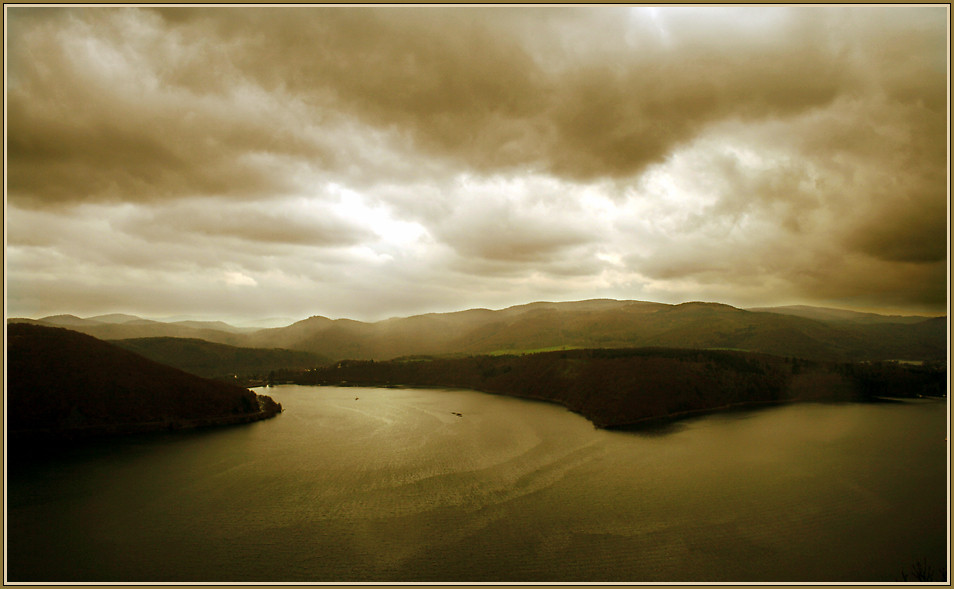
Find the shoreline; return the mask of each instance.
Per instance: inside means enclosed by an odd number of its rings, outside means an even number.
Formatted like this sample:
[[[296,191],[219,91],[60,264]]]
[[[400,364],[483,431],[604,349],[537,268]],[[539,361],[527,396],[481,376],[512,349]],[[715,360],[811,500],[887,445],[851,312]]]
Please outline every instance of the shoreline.
[[[311,385],[296,385],[301,386],[323,387],[399,389],[406,388],[439,390],[444,389],[468,390],[480,393],[502,396],[557,405],[590,421],[596,428],[611,431],[635,431],[669,425],[683,420],[726,412],[751,410],[755,410],[799,403],[827,402],[834,403],[842,402],[857,403],[892,403],[946,401],[946,397],[936,397],[915,399],[882,397],[844,399],[833,398],[829,400],[821,399],[797,398],[772,399],[734,403],[707,408],[689,410],[617,422],[611,421],[600,421],[594,416],[589,415],[583,410],[571,407],[559,400],[537,396],[517,394],[456,385],[425,385],[363,382],[359,381],[344,381],[342,382],[328,382]]]
[[[637,430],[643,428],[650,428],[696,417],[728,411],[765,408],[779,405],[813,401],[798,399],[786,399],[744,402],[703,409],[690,410],[662,415],[645,417],[634,421],[612,422],[600,422],[581,410],[573,408],[558,400],[535,396],[515,394],[469,387],[449,385],[379,384],[349,382],[342,383],[326,383],[311,385],[296,385],[298,386],[354,388],[376,388],[387,389],[404,388],[440,390],[441,389],[474,391],[480,393],[546,403],[559,406],[588,420],[597,428],[612,431]]]
[[[64,429],[47,428],[26,430],[7,430],[8,441],[12,443],[23,442],[66,442],[116,436],[222,427],[252,423],[272,418],[283,412],[279,404],[277,408],[262,409],[253,413],[223,415],[193,418],[171,419],[143,422],[130,422],[110,424],[102,424]]]

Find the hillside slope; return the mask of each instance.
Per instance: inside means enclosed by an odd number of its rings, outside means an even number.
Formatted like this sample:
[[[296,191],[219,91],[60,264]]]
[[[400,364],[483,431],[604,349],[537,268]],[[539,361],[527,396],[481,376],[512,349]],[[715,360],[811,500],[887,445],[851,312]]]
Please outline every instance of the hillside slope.
[[[7,432],[11,439],[67,438],[249,422],[275,416],[282,408],[269,398],[237,386],[201,378],[158,363],[89,336],[65,329],[25,324],[10,324],[7,333]]]
[[[154,361],[200,376],[211,378],[253,374],[266,375],[271,371],[284,368],[309,368],[329,363],[331,359],[308,352],[279,349],[266,349],[237,347],[191,338],[158,337],[111,340],[110,343],[143,356]]]

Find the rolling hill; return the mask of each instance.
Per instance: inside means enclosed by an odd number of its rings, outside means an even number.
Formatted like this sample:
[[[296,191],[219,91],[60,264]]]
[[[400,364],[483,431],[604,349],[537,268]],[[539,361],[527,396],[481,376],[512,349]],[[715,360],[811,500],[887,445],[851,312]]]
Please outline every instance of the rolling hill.
[[[946,318],[928,318],[913,322],[869,321],[865,322],[827,321],[783,313],[748,311],[722,304],[694,302],[674,305],[647,302],[602,300],[571,303],[537,303],[495,311],[479,309],[454,313],[420,315],[372,323],[313,317],[286,327],[262,330],[248,336],[256,345],[309,351],[334,359],[386,359],[409,355],[518,353],[549,348],[620,348],[654,346],[700,349],[733,349],[820,360],[856,361],[896,359],[942,361],[947,357]]]

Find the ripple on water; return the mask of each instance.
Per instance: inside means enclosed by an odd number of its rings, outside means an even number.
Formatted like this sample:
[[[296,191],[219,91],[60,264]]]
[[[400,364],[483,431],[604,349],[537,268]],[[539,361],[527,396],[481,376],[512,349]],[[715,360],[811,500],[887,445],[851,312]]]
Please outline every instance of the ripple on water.
[[[268,391],[287,411],[273,420],[241,427],[110,444],[29,469],[8,482],[8,555],[10,579],[120,581],[894,581],[903,567],[923,558],[942,563],[946,560],[946,415],[944,406],[792,406],[740,415],[694,418],[661,435],[596,430],[588,421],[557,406],[465,391],[441,390],[275,387]]]

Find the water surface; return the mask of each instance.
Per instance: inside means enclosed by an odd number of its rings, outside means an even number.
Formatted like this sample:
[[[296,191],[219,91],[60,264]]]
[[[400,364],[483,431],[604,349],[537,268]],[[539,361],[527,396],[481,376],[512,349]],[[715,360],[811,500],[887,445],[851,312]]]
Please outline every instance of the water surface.
[[[895,581],[920,558],[942,568],[947,559],[947,415],[945,403],[863,404],[806,404],[709,416],[642,433],[604,431],[558,406],[468,391],[280,386],[267,390],[287,411],[273,420],[219,430],[135,437],[75,448],[62,456],[11,471],[7,482],[8,580],[23,581]]]

